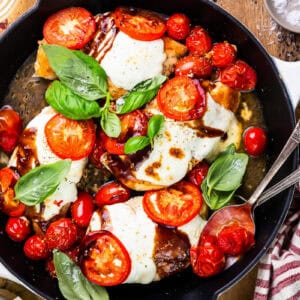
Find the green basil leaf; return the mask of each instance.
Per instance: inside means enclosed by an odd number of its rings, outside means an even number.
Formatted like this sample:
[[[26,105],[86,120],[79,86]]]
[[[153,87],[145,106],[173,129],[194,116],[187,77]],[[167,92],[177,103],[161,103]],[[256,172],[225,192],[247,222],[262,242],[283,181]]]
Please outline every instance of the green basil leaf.
[[[66,254],[57,250],[53,250],[53,256],[54,264],[60,290],[64,297],[68,300],[109,300],[109,296],[105,288],[101,286],[92,283],[87,279],[85,278],[80,269]]]
[[[207,184],[209,188],[209,191],[213,189],[220,191],[232,191],[238,188],[241,184],[242,179],[244,175],[248,161],[248,156],[243,153],[237,153],[233,154],[229,154],[223,155],[215,160],[213,164],[210,167],[207,176]]]
[[[135,136],[128,139],[125,144],[124,149],[125,154],[135,153],[136,152],[144,148],[150,144],[150,140],[148,136]]]
[[[48,88],[45,95],[46,101],[58,112],[70,119],[79,120],[83,120],[93,118],[100,117],[101,113],[99,104],[95,101],[89,101],[75,94],[66,86],[62,83],[58,81],[54,81]]]
[[[230,154],[234,154],[236,153],[236,149],[234,144],[230,144],[224,151],[219,154],[218,158],[225,155]]]
[[[121,123],[119,117],[114,113],[107,111],[109,110],[104,110],[102,114],[101,121],[100,120],[101,126],[104,131],[109,137],[113,137],[115,138],[119,136],[121,132]]]
[[[122,97],[117,103],[116,112],[120,114],[128,113],[133,111],[143,106],[155,97],[159,89],[162,84],[168,77],[161,75],[159,75],[152,78],[139,83],[131,90]]]
[[[155,115],[151,117],[148,123],[147,134],[150,139],[150,141],[153,141],[154,138],[158,133],[161,129],[163,125],[164,121],[164,116],[162,115]]]
[[[52,68],[60,80],[76,94],[87,100],[94,100],[105,97],[107,92],[107,77],[105,72],[101,66],[91,57],[79,51],[73,51],[61,46],[55,45],[43,45],[42,47],[46,54]]]
[[[211,190],[210,193],[208,192],[207,179],[205,178],[201,185],[202,195],[203,193],[204,200],[206,203],[210,208],[210,209],[215,210],[219,209],[225,206],[230,202],[234,195],[236,190],[231,191],[227,192],[219,191],[215,190]]]
[[[14,188],[15,192],[15,198],[28,206],[32,206],[42,202],[49,196],[54,193],[58,186],[64,179],[68,173],[70,169],[72,160],[66,159],[50,164],[40,166],[33,169],[20,178],[16,184]]]

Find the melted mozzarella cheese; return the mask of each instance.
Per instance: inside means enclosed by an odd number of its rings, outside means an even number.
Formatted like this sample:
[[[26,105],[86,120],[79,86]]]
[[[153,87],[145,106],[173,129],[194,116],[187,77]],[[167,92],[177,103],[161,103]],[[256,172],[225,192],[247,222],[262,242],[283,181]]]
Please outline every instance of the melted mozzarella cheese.
[[[76,161],[72,161],[71,168],[64,181],[60,184],[55,192],[43,201],[43,208],[39,205],[36,206],[36,212],[39,213],[41,218],[46,221],[59,214],[61,207],[69,203],[74,202],[77,198],[77,190],[76,185],[81,179],[85,165],[88,159],[84,158]],[[56,113],[51,107],[46,107],[34,118],[29,122],[26,128],[31,128],[36,130],[35,142],[37,158],[40,164],[41,165],[50,164],[62,160],[53,153],[47,143],[44,131],[46,124]],[[12,155],[8,165],[11,166],[16,166],[17,162],[17,155],[18,149],[17,147]],[[33,163],[32,168],[36,167]]]
[[[220,137],[199,137],[196,130],[190,127],[187,122],[179,122],[166,118],[164,125],[160,133],[155,137],[153,149],[148,158],[139,163],[136,169],[136,179],[148,182],[156,185],[169,186],[181,180],[186,174],[189,169],[192,158],[200,161],[204,159],[213,160],[230,142],[238,143],[241,135],[240,127],[233,112],[224,108],[224,107],[213,100],[209,93],[207,93],[207,110],[203,117],[203,122],[205,126],[221,130],[229,136],[230,138],[223,142]]]
[[[113,83],[118,87],[128,90],[132,89],[137,83],[153,77],[162,73],[163,67],[163,63],[166,57],[164,51],[164,43],[162,39],[151,41],[141,41],[133,39],[124,33],[123,32],[119,32],[116,37],[111,48],[105,55],[101,62],[101,66],[102,66]]]
[[[141,283],[145,284],[159,279],[159,277],[153,257],[155,242],[155,236],[157,224],[152,221],[146,214],[143,209],[142,202],[142,196],[138,196],[130,199],[127,202],[104,206],[105,214],[109,221],[101,221],[101,213],[95,212],[92,217],[89,225],[88,232],[102,230],[108,230],[111,232],[120,240],[127,250],[131,259],[132,266],[130,274],[124,283]],[[190,241],[191,245],[196,245],[206,221],[202,220],[200,216],[197,216],[186,224],[178,228],[182,232],[186,234]]]

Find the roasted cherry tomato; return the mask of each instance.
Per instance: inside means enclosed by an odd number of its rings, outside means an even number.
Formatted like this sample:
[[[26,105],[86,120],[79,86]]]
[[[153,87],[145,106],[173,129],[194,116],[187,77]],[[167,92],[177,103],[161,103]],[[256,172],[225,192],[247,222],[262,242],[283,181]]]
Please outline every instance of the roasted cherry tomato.
[[[196,165],[192,170],[187,173],[187,177],[189,181],[198,186],[202,186],[201,185],[208,172],[209,166],[205,161],[202,161]]]
[[[27,257],[32,260],[42,260],[47,258],[50,254],[50,252],[46,243],[44,239],[39,236],[40,235],[35,234],[27,239],[24,245],[23,250],[26,256]]]
[[[15,148],[22,131],[22,122],[20,117],[18,113],[8,106],[5,106],[0,109],[0,147],[3,151],[7,153],[11,153],[14,149]]]
[[[76,245],[65,251],[65,255],[66,253],[72,261],[76,264],[79,264],[80,256],[80,246],[78,245]]]
[[[117,182],[113,181],[101,186],[97,193],[95,197],[95,201],[98,206],[100,206],[112,204],[127,201],[130,197],[130,190],[126,187]]]
[[[167,188],[155,191],[149,191],[144,194],[143,201],[143,207],[148,216],[155,222],[169,226],[180,226],[187,223],[199,213],[203,202],[202,196],[198,187],[190,182],[181,181]]]
[[[59,157],[63,159],[69,158],[73,160],[78,160],[82,158],[87,157],[91,152],[93,148],[95,139],[95,126],[92,120],[85,120],[79,121],[68,119],[63,116],[59,114],[54,115],[47,123],[45,127],[45,133],[47,142],[52,151]]]
[[[225,256],[222,250],[218,247],[216,242],[216,238],[212,236],[207,236],[202,239],[197,247],[195,246],[190,249],[190,255],[191,263],[194,273],[201,277],[209,277],[217,274],[221,272],[225,267]]]
[[[31,231],[30,227],[30,223],[27,218],[23,217],[10,217],[7,222],[6,224],[5,231],[11,239],[17,242],[23,241],[29,235]]]
[[[140,110],[136,110],[134,111],[120,116],[121,126],[121,133],[118,138],[112,138],[107,136],[102,132],[101,137],[103,140],[104,146],[108,153],[119,155],[124,154],[124,146],[126,142],[130,137],[146,135],[147,133],[148,119],[145,113]]]
[[[250,127],[244,132],[243,139],[244,146],[247,153],[254,156],[258,156],[262,154],[265,150],[267,142],[267,137],[266,133],[262,128],[258,127]]]
[[[165,83],[161,88],[158,93],[157,100],[158,105],[163,114],[168,117],[180,121],[184,121],[201,118],[206,110],[206,98],[204,89],[201,86],[198,80],[189,78],[188,76],[176,76]]]
[[[234,64],[222,70],[219,77],[221,82],[227,85],[232,88],[243,91],[249,91],[255,88],[257,78],[255,70],[251,67],[245,62],[241,60],[237,60]]]
[[[206,53],[211,50],[212,46],[212,40],[207,31],[203,28],[199,26],[195,26],[191,31],[187,38],[186,39],[186,45],[190,53],[191,54],[195,55],[202,56]]]
[[[74,222],[80,227],[87,227],[89,224],[94,209],[93,198],[89,193],[85,192],[80,192],[77,199],[71,206],[71,215]]]
[[[185,15],[180,13],[176,13],[176,14],[171,15],[167,21],[166,25],[167,27],[167,32],[170,37],[176,40],[184,40],[188,35],[190,31],[190,22],[189,18]]]
[[[235,256],[240,255],[244,253],[251,248],[254,244],[254,238],[253,234],[244,227],[243,227],[236,222],[232,222],[232,223],[223,227],[221,231],[217,235],[217,244],[220,249],[226,254]]]
[[[230,66],[235,61],[236,57],[236,51],[237,53],[235,46],[227,42],[221,42],[223,43],[218,43],[213,45],[211,52],[212,54],[211,59],[212,63],[215,67],[224,68]]]
[[[94,34],[96,30],[96,23],[93,16],[90,12],[85,9],[81,7],[70,7],[59,11],[50,16],[46,21],[43,28],[43,34],[46,41],[50,44],[55,44],[59,45],[64,46],[70,49],[80,49],[90,41]]]
[[[203,78],[205,78],[211,75],[212,71],[212,66],[210,62],[205,58],[191,55],[188,55],[179,60],[176,64],[175,69],[175,75],[178,76],[182,75],[186,75],[190,77]]]
[[[84,239],[82,243],[84,246],[82,253],[83,253],[81,260],[81,269],[83,273],[91,282],[104,286],[110,286],[117,285],[125,281],[131,270],[131,260],[128,252],[119,239],[110,232],[102,230],[104,231],[97,231],[89,233]]]
[[[45,238],[47,245],[50,250],[55,249],[61,250],[63,251],[68,249],[69,248],[76,242],[77,238],[77,228],[70,218],[61,218],[56,221],[52,222],[49,226],[46,231]]]
[[[148,41],[155,40],[161,38],[164,34],[166,30],[166,26],[164,21],[159,15],[155,13],[150,11],[137,8],[127,7],[118,7],[114,13],[114,18],[116,26],[123,32],[130,36],[131,38],[144,41]]]

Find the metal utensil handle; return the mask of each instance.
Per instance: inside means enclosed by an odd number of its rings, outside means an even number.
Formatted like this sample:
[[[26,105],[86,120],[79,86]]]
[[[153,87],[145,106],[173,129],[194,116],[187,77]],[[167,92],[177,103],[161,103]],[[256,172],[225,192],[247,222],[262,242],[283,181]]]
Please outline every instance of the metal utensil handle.
[[[300,182],[300,168],[298,168],[298,169],[286,177],[282,180],[277,183],[264,192],[262,194],[259,198],[257,202],[256,201],[256,206],[258,206],[264,203],[268,200],[286,189],[291,186],[298,182]]]
[[[296,125],[296,126],[293,131],[285,145],[281,151],[279,155],[271,167],[250,198],[249,197],[248,203],[252,205],[257,201],[268,184],[283,164],[300,142],[300,120],[299,120]]]

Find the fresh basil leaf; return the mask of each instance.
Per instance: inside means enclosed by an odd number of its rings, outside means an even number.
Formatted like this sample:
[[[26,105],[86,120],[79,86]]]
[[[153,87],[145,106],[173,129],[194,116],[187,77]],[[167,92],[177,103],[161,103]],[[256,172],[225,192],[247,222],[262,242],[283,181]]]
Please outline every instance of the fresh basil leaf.
[[[95,101],[90,101],[86,100],[79,96],[75,94],[66,86],[62,83],[58,81],[54,81],[48,88],[45,95],[46,101],[58,112],[70,119],[79,120],[83,120],[93,118],[100,117],[101,113],[99,104]]]
[[[76,94],[87,100],[94,100],[105,97],[107,92],[107,77],[104,70],[102,68],[93,58],[79,51],[73,51],[61,46],[55,45],[43,45],[42,47],[46,54],[52,68],[60,80]]]
[[[121,99],[117,100],[116,112],[120,114],[128,113],[133,111],[141,107],[151,100],[155,97],[161,85],[168,77],[162,75],[158,75],[150,79],[140,82],[134,88],[124,95]]]
[[[227,154],[220,157],[216,159],[209,169],[207,176],[207,184],[209,188],[209,191],[213,189],[220,191],[231,191],[237,189],[241,184],[242,179],[244,175],[248,161],[248,156],[243,153],[236,153],[234,154]]]
[[[201,185],[201,188],[204,199],[206,203],[210,208],[210,209],[215,210],[219,209],[225,206],[230,202],[233,197],[236,190],[231,191],[227,192],[212,190],[208,193],[207,179],[205,178]]]
[[[144,148],[150,144],[150,140],[148,136],[135,136],[128,139],[125,144],[124,149],[125,154],[135,153],[136,152]]]
[[[109,137],[113,137],[115,138],[119,136],[121,132],[121,123],[119,117],[114,113],[107,111],[109,110],[104,110],[102,114],[101,121],[100,121],[102,129],[103,129],[107,136],[108,135]]]
[[[154,138],[158,133],[161,129],[163,125],[164,121],[164,116],[162,115],[155,115],[151,117],[148,123],[147,134],[151,142],[151,144]]]
[[[53,256],[54,264],[60,290],[64,297],[68,300],[109,300],[109,296],[105,288],[101,286],[92,283],[87,279],[85,278],[80,269],[66,254],[57,250],[53,250]]]
[[[234,154],[236,153],[236,149],[234,144],[230,144],[224,151],[219,154],[218,158],[225,155],[230,154]]]
[[[14,188],[15,192],[15,198],[28,206],[32,206],[42,202],[49,196],[54,193],[58,186],[64,179],[68,173],[70,169],[72,160],[66,159],[50,164],[40,166],[33,169],[20,178],[16,184]]]

